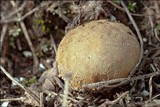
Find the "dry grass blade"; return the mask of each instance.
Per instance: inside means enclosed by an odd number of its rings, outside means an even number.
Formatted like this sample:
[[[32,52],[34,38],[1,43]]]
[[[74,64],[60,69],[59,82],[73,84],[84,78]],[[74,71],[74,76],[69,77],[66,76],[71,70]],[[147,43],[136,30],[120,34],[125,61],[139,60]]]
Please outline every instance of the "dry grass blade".
[[[8,28],[8,24],[4,24],[2,28],[2,30],[0,40],[0,52],[2,52],[3,42],[5,36]]]
[[[0,102],[11,101],[21,101],[27,99],[23,97],[19,97],[21,98],[10,98],[4,99],[0,99]]]
[[[52,45],[54,49],[55,54],[56,54],[57,50],[55,41],[52,35],[50,35]],[[55,56],[56,56],[57,55],[55,55]]]

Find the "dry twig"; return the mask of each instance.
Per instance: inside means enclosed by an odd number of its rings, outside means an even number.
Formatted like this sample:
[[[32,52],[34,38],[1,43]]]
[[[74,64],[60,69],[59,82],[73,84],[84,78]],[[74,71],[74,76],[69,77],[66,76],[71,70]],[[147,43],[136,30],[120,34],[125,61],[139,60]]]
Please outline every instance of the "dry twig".
[[[50,94],[54,96],[59,96],[63,98],[65,97],[64,94],[59,94],[61,93],[58,94],[52,91],[45,90],[45,92],[47,95],[51,95]],[[72,101],[78,103],[76,102],[80,102],[78,100],[71,98],[73,97],[68,96],[67,98]]]
[[[149,97],[150,102],[151,101],[153,90],[152,82],[154,75],[152,75],[149,80],[149,93],[150,91]]]
[[[43,93],[40,93],[40,107],[44,107],[44,103],[43,105],[44,102],[43,100],[44,98]]]
[[[57,50],[55,41],[52,35],[50,35],[52,45],[54,49],[55,55],[56,57]]]
[[[2,20],[6,20],[10,18],[14,15],[21,11],[22,10],[23,10],[26,5],[26,1],[24,1],[22,5],[17,9],[12,12],[8,13],[10,14],[8,15],[3,18],[2,19],[1,23],[2,22],[4,21]]]
[[[38,59],[35,53],[35,50],[34,49],[31,41],[26,27],[23,21],[22,22],[21,20],[20,25],[23,31],[25,37],[32,52],[33,56],[33,61],[34,63],[33,72],[35,72],[35,74],[37,70],[36,70],[38,67]],[[17,8],[16,3],[14,1],[10,1],[12,5],[13,6]],[[16,14],[18,15],[16,16],[21,17],[21,14],[19,13]]]
[[[45,7],[46,6],[47,6],[52,3],[52,1],[48,1],[44,3],[43,3],[39,6],[36,7],[24,15],[19,17],[19,16],[15,18],[9,18],[11,19],[7,18],[6,18],[0,21],[0,23],[6,23],[17,22],[21,22],[22,21],[27,17],[37,11],[41,8]],[[14,13],[15,14],[19,13],[18,9],[19,10],[18,8]]]
[[[147,78],[151,78],[149,77],[154,76],[160,75],[160,74],[157,70],[157,72],[155,72],[147,74],[137,76],[133,77],[132,76],[129,80],[126,78],[122,78],[116,79],[105,81],[94,83],[83,85],[83,88],[87,90],[90,89],[94,89],[101,90],[103,88],[111,89],[112,88],[119,86],[119,84],[124,85],[121,83],[125,83],[123,81],[131,82],[132,81],[139,80]]]
[[[62,105],[63,107],[67,107],[68,105],[68,99],[69,87],[69,83],[71,76],[70,74],[69,74],[65,76],[65,80],[64,93],[63,101]]]
[[[104,102],[104,103],[99,106],[100,107],[105,107],[109,105],[113,105],[117,103],[122,99],[126,97],[125,96],[130,92],[128,91],[125,92],[120,96],[116,99],[112,101],[108,101],[108,100]]]
[[[4,68],[0,65],[0,68],[3,73],[12,81],[24,90],[28,95],[34,99],[39,103],[40,102],[38,97],[34,94],[33,95],[32,91],[27,88],[14,79]]]

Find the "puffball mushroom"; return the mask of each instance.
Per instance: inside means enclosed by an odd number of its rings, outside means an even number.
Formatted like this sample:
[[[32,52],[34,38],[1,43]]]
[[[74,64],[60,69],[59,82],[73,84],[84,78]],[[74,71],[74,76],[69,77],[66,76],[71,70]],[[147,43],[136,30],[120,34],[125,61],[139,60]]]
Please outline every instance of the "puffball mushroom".
[[[93,83],[108,80],[127,77],[138,61],[140,56],[140,46],[138,41],[135,35],[128,27],[123,24],[115,22],[111,22],[107,20],[95,20],[88,23],[79,26],[69,31],[64,37],[60,43],[58,49],[57,56],[56,61],[57,59],[58,68],[60,76],[64,79],[65,75],[69,74],[73,74],[70,81],[70,85],[72,89],[78,90],[82,89],[82,85],[85,84]]]

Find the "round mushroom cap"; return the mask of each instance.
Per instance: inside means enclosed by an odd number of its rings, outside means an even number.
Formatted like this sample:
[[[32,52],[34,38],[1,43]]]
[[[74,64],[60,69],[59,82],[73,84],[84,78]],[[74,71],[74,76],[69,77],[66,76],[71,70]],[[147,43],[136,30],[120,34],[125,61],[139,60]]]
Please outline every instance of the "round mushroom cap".
[[[72,75],[70,82],[71,88],[77,90],[82,89],[82,85],[85,84],[93,83],[108,80],[127,77],[138,61],[140,56],[140,46],[138,41],[136,37],[133,33],[128,27],[123,24],[115,22],[111,22],[107,20],[95,20],[88,23],[79,26],[68,32],[64,37],[59,45],[56,59],[60,76],[64,79],[65,75],[69,74],[73,74]]]

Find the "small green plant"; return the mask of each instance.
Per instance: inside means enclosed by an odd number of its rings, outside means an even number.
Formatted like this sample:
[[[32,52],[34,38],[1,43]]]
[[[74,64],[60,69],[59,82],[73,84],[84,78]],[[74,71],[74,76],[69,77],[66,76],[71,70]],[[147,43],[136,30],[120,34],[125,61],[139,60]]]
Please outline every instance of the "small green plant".
[[[118,5],[120,5],[120,0],[111,0]],[[114,7],[114,11],[116,11],[116,9],[118,8]]]
[[[29,79],[25,79],[22,84],[29,87],[30,86],[34,83],[38,81],[37,80],[35,76],[33,76],[33,77]]]
[[[37,19],[33,20],[35,21],[35,26],[34,26],[37,30],[40,26],[41,27],[41,31],[45,33],[49,31],[49,30],[45,24],[45,21],[42,19]]]
[[[129,10],[130,11],[134,13],[135,13],[135,9],[137,8],[137,3],[135,2],[129,1],[127,6]]]
[[[112,0],[113,2],[119,5],[120,5],[120,0]]]
[[[21,33],[22,33],[21,27],[20,29],[18,26],[12,26],[9,30],[9,36],[10,36],[9,40],[9,44],[12,48],[16,48],[15,43],[16,39],[20,34]]]

